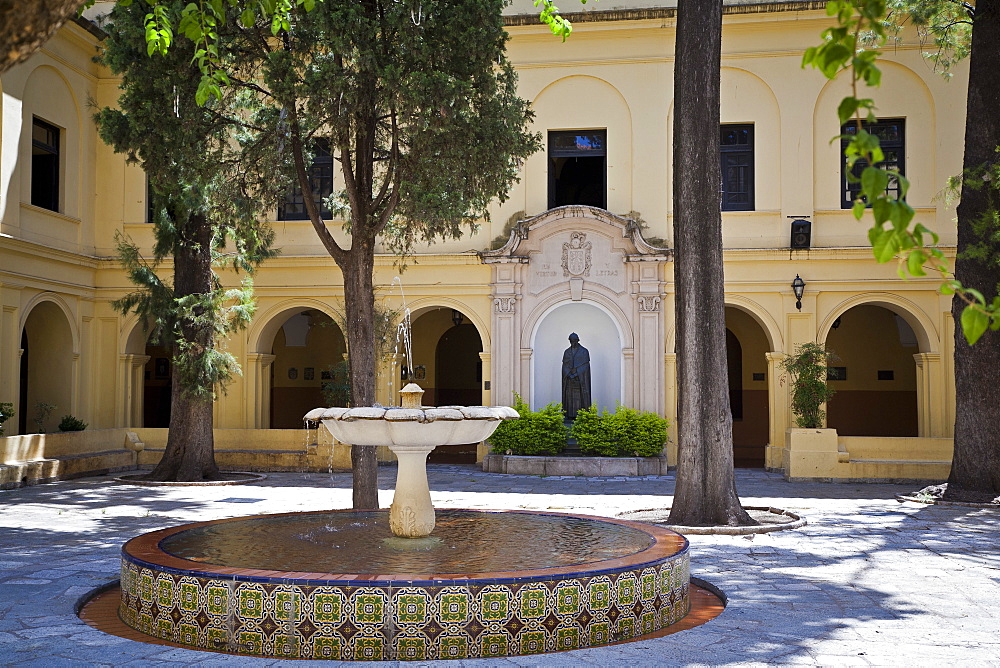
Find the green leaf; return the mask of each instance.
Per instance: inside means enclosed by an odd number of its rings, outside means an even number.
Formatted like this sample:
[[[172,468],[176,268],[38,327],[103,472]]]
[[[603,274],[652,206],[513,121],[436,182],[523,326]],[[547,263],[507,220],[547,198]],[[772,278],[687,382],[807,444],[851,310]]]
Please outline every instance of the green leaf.
[[[963,311],[961,317],[962,330],[966,340],[970,346],[976,343],[990,325],[990,319],[987,314],[971,305],[967,305]]]
[[[254,25],[255,21],[255,14],[253,10],[247,7],[241,14],[240,18],[242,25],[246,28],[250,28]]]
[[[885,263],[892,259],[896,254],[898,250],[898,243],[895,230],[891,229],[887,229],[881,231],[873,245],[873,253],[876,259],[880,263]]]
[[[862,199],[858,199],[853,202],[852,208],[852,212],[855,218],[859,220],[863,217],[866,207],[865,203]]]
[[[838,107],[838,115],[842,125],[848,121],[854,114],[858,108],[859,104],[859,99],[852,97],[845,97]]]
[[[872,208],[874,219],[876,224],[881,225],[886,221],[889,220],[892,213],[892,202],[884,197],[878,197],[873,201]]]
[[[868,197],[868,200],[874,202],[874,200],[884,193],[889,181],[889,176],[886,171],[876,167],[869,166],[864,169],[861,176],[861,184],[863,193]]]
[[[919,277],[927,275],[922,266],[926,258],[925,254],[920,249],[915,249],[910,252],[907,261],[907,269],[911,276]]]

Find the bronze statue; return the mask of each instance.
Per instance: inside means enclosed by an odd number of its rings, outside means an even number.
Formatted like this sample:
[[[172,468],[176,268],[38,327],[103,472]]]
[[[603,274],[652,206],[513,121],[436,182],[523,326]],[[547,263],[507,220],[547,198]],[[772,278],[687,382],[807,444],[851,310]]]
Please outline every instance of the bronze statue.
[[[592,401],[591,396],[591,380],[589,351],[579,343],[579,337],[575,332],[569,335],[570,346],[564,353],[562,363],[562,405],[567,419],[574,420],[580,409],[590,407]]]

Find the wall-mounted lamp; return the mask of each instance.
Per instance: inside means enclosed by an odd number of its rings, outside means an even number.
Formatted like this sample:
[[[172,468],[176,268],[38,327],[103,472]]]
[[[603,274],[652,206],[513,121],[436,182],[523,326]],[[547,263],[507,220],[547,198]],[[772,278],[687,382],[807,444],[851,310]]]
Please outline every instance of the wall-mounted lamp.
[[[452,321],[455,326],[459,326],[464,322],[464,318],[461,312],[455,309],[452,309]]]
[[[796,308],[801,311],[802,306],[802,302],[801,302],[806,282],[797,274],[791,285],[796,299]]]

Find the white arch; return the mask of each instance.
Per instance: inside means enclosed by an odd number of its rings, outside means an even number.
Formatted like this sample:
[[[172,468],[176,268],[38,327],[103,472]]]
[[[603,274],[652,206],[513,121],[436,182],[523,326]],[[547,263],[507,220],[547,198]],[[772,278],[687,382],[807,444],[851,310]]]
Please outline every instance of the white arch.
[[[825,342],[836,319],[853,307],[863,305],[874,305],[886,308],[904,319],[917,336],[919,352],[935,352],[941,349],[939,335],[930,318],[919,306],[907,298],[887,292],[874,292],[855,295],[844,300],[828,312],[817,329],[817,342]]]
[[[584,288],[581,302],[567,302],[564,287],[560,286],[555,286],[547,291],[541,297],[532,312],[526,315],[521,333],[520,348],[534,348],[536,334],[540,324],[550,312],[567,303],[585,303],[593,305],[607,314],[616,328],[623,348],[634,348],[634,338],[626,315],[613,300],[600,292]]]

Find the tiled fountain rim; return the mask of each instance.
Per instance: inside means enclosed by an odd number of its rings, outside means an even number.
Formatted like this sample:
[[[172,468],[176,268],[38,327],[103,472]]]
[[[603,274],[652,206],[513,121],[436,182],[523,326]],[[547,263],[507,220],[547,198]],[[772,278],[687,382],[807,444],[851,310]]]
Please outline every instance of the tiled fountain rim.
[[[128,541],[120,550],[123,560],[164,573],[180,575],[196,574],[222,580],[265,583],[280,580],[283,584],[357,586],[440,586],[478,584],[516,584],[550,580],[555,576],[587,577],[616,574],[656,565],[669,557],[683,555],[689,551],[689,542],[684,536],[664,528],[627,520],[571,513],[556,513],[544,511],[512,510],[452,509],[456,512],[485,513],[506,513],[579,518],[630,527],[649,535],[653,542],[649,547],[625,557],[555,568],[500,572],[423,574],[405,573],[385,575],[294,572],[226,567],[176,557],[160,549],[160,542],[181,531],[227,522],[258,518],[310,514],[359,512],[352,510],[325,510],[253,515],[180,525],[143,534]]]

